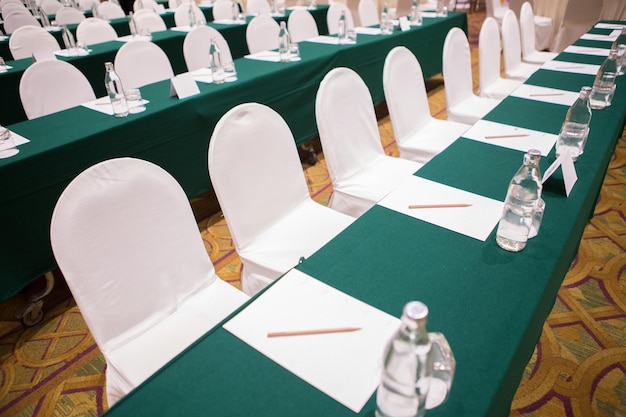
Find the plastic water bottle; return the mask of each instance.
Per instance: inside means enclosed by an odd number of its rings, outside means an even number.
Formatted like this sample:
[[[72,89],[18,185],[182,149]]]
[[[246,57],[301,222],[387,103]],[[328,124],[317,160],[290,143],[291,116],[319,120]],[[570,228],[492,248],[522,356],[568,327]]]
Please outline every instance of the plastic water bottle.
[[[239,4],[236,2],[232,2],[231,11],[232,19],[234,22],[238,21],[239,13]]]
[[[505,200],[502,216],[498,225],[496,241],[499,246],[506,250],[515,252],[523,250],[526,245],[538,200],[541,198],[542,185],[539,167],[539,162],[541,155],[540,151],[531,148],[524,156],[523,164],[511,180]]]
[[[225,78],[222,60],[221,52],[218,46],[215,38],[212,38],[210,47],[209,51],[210,59],[210,66],[212,75],[213,83],[216,84],[220,84],[224,83]]]
[[[418,3],[416,0],[414,0],[411,7],[410,12],[410,23],[413,25],[420,26],[423,24],[423,20],[421,12],[419,8]]]
[[[134,14],[131,10],[131,12],[129,12],[129,21],[128,21],[130,33],[132,37],[135,37],[138,33],[136,23],[134,18]]]
[[[341,13],[338,23],[337,35],[339,44],[345,44],[347,41],[347,30],[346,21],[345,10],[342,10]]]
[[[617,75],[619,76],[623,75],[626,71],[626,44],[619,44],[617,50],[617,55],[616,60],[618,69],[617,71]]]
[[[190,2],[189,5],[188,10],[188,14],[189,24],[190,28],[194,28],[197,24],[197,18],[194,10],[193,3]]]
[[[610,105],[615,84],[615,79],[617,75],[617,65],[616,61],[617,55],[617,50],[611,48],[609,55],[605,60],[598,70],[593,86],[590,98],[590,104],[592,109],[602,109]]]
[[[114,69],[113,63],[109,62],[105,62],[105,68],[106,72],[105,77],[105,85],[108,96],[109,96],[115,117],[126,117],[129,113],[127,102],[126,102],[124,90],[120,79]]]
[[[428,309],[426,305],[418,301],[413,301],[405,305],[402,316],[400,328],[387,345],[383,359],[384,360],[381,381],[377,391],[377,402],[376,417],[420,417],[424,415],[427,395],[430,387],[433,370],[433,358],[432,345],[426,329],[426,323],[428,316]]]
[[[67,25],[63,25],[62,28],[62,37],[66,50],[72,55],[76,53],[76,45],[74,37],[67,27]]]
[[[381,34],[391,34],[393,28],[391,20],[389,13],[388,4],[385,2],[382,9],[381,13],[380,22]]]
[[[287,30],[285,21],[280,21],[280,28],[278,36],[279,51],[280,61],[283,62],[289,62],[290,60],[289,48],[290,42],[289,34]]]
[[[589,131],[589,127],[592,115],[589,98],[591,91],[590,87],[586,86],[581,89],[579,97],[571,106],[568,111],[557,140],[556,151],[557,157],[568,150],[574,161],[582,154],[585,146]]]

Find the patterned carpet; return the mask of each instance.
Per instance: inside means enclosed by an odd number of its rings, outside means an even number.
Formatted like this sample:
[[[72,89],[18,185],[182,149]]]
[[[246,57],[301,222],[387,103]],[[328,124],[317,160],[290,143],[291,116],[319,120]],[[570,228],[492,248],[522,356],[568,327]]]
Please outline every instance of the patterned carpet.
[[[626,208],[622,205],[626,194],[626,135],[621,138],[610,165],[594,215],[585,231],[578,255],[563,283],[553,310],[545,323],[543,333],[524,375],[512,405],[510,417],[591,417],[626,416]],[[44,322],[26,330],[14,317],[25,296],[21,294],[0,305],[0,416],[94,416],[102,414],[107,407],[104,391],[104,361],[95,345],[67,288],[59,276],[56,288],[46,299]],[[223,218],[217,213],[199,222],[199,230],[219,276],[238,288],[241,266]],[[312,198],[324,204],[332,191],[322,154],[318,163],[313,166],[303,165]],[[441,78],[437,77],[428,81],[430,108],[438,118],[445,118],[445,100]],[[384,146],[388,154],[397,155],[391,126],[381,107],[379,124]],[[470,39],[474,48],[473,61],[476,70],[476,39],[484,14],[470,14]],[[210,198],[193,200],[194,208],[210,205]]]

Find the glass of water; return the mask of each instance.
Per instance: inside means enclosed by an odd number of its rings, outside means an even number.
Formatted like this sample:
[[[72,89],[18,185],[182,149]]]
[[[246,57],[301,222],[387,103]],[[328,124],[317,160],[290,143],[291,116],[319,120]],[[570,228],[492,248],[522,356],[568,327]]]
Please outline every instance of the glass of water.
[[[129,113],[139,113],[145,111],[146,109],[139,89],[126,89],[125,92],[125,96],[128,108]]]

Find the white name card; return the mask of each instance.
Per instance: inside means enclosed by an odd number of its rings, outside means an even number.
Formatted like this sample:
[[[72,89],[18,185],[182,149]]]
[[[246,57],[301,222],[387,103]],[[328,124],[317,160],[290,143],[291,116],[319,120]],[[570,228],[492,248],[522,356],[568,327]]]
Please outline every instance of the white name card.
[[[409,22],[407,17],[405,16],[403,16],[399,18],[399,25],[402,32],[404,32],[410,30],[410,22]]]
[[[170,96],[176,96],[180,99],[183,99],[201,93],[192,75],[188,73],[183,74],[171,78],[170,91]]]
[[[561,154],[549,168],[545,172],[542,181],[543,184],[556,170],[560,165],[562,169],[565,187],[566,194],[568,197],[572,189],[578,178],[576,172],[573,160],[571,156],[569,151],[564,152],[566,153]]]

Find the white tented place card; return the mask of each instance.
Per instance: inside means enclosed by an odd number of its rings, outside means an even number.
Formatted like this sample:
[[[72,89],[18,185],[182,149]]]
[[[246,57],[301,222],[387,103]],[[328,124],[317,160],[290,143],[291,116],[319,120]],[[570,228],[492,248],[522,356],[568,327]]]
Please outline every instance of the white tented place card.
[[[526,152],[530,149],[538,149],[544,157],[548,154],[556,142],[558,136],[553,134],[538,131],[485,120],[478,120],[472,127],[462,134],[462,137],[499,146]]]
[[[605,48],[598,48],[582,46],[571,45],[566,48],[563,52],[589,55],[608,56],[611,49]]]
[[[564,105],[569,107],[575,102],[580,93],[576,92],[543,87],[527,84],[522,84],[513,91],[510,96],[532,100]]]
[[[184,73],[176,76],[170,79],[170,96],[177,96],[180,100],[200,93],[199,88],[195,81],[193,76],[188,73]]]
[[[540,67],[541,69],[567,72],[578,73],[583,74],[596,75],[600,65],[585,64],[581,63],[577,63],[562,61],[551,60],[546,62]]]
[[[34,51],[32,55],[33,61],[34,62],[39,62],[49,60],[55,60],[57,59],[55,53],[51,51],[47,50],[42,50],[38,51]]]
[[[320,43],[325,44],[338,45],[338,38],[332,36],[323,35],[315,37],[308,39],[306,39],[305,42]]]
[[[293,268],[284,276],[223,326],[229,332],[278,364],[356,413],[360,411],[376,389],[380,380],[383,353],[387,342],[399,327],[400,320]],[[282,333],[289,332],[292,336],[270,337],[270,333]],[[333,329],[347,329],[343,331],[328,332]]]
[[[370,35],[381,35],[381,29],[379,28],[365,27],[355,27],[355,30],[357,34]]]
[[[568,197],[577,179],[578,179],[573,160],[572,160],[569,150],[564,153],[560,155],[550,167],[545,171],[542,179],[542,183],[545,183],[546,180],[551,177],[553,173],[557,170],[559,166],[562,168],[564,182],[566,194]]]
[[[502,202],[463,190],[415,176],[411,176],[402,183],[385,197],[377,204],[395,211],[435,225],[473,238],[482,241],[486,240],[501,217],[503,206]]]
[[[407,17],[405,16],[403,16],[399,18],[399,26],[402,32],[409,31],[411,27],[410,23]]]

